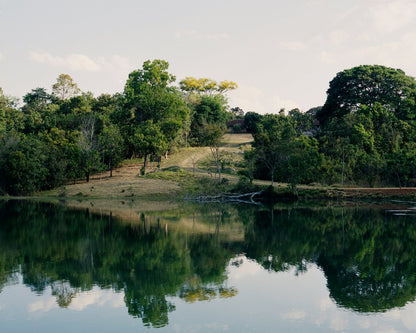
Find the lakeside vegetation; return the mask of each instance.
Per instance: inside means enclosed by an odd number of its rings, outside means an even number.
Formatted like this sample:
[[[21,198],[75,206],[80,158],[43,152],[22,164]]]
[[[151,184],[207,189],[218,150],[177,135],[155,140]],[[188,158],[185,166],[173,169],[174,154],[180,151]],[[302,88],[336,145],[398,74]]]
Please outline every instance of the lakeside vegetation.
[[[124,197],[205,193],[257,191],[259,186],[275,185],[278,196],[289,198],[376,196],[415,196],[414,192],[405,190],[416,185],[416,81],[402,71],[381,66],[360,66],[340,72],[330,83],[325,104],[306,111],[281,109],[279,113],[262,115],[252,111],[246,112],[237,106],[230,109],[225,93],[238,87],[233,81],[217,82],[209,79],[188,77],[179,82],[179,87],[174,86],[175,76],[168,72],[168,62],[161,60],[145,61],[142,68],[130,73],[123,92],[112,95],[105,94],[95,97],[90,92],[81,92],[68,74],[60,74],[49,95],[45,88],[35,88],[23,97],[23,105],[0,92],[0,195],[32,195],[40,191],[45,195],[68,197]],[[223,136],[228,131],[238,133],[244,140],[230,143],[232,136]],[[381,187],[399,187],[401,192],[377,190]],[[360,187],[378,188],[363,195]],[[112,182],[117,173],[127,177]]]

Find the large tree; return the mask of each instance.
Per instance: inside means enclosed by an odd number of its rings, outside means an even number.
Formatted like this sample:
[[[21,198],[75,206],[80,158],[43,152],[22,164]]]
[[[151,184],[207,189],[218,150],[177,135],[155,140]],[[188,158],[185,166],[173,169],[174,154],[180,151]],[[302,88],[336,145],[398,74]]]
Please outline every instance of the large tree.
[[[57,81],[52,87],[52,95],[58,99],[61,100],[65,100],[75,96],[79,94],[80,90],[77,85],[73,80],[71,76],[67,74],[60,74],[58,78],[57,77]]]
[[[149,121],[160,129],[162,134],[167,141],[167,148],[175,144],[178,137],[187,132],[189,125],[189,117],[190,111],[182,94],[175,88],[169,85],[175,81],[175,76],[168,72],[169,63],[163,60],[157,60],[151,61],[149,60],[143,63],[143,68],[130,73],[124,89],[125,104],[122,112],[124,115],[121,121],[124,128],[124,133],[130,136],[134,136],[138,125],[142,124]]]
[[[339,173],[341,182],[350,180],[356,183],[366,183],[373,186],[377,183],[388,184],[395,183],[400,186],[413,184],[416,175],[412,163],[413,158],[409,157],[407,147],[416,140],[416,81],[402,71],[382,66],[359,66],[339,73],[331,82],[326,103],[316,116],[322,124],[319,138],[322,152],[330,157]]]
[[[340,118],[346,114],[357,111],[361,106],[365,105],[372,108],[376,102],[395,114],[397,118],[405,120],[416,118],[416,83],[415,79],[405,74],[402,70],[390,68],[378,65],[364,65],[342,71],[336,75],[334,79],[330,82],[330,86],[327,92],[327,99],[322,109],[317,114],[318,120],[324,125],[332,118]]]

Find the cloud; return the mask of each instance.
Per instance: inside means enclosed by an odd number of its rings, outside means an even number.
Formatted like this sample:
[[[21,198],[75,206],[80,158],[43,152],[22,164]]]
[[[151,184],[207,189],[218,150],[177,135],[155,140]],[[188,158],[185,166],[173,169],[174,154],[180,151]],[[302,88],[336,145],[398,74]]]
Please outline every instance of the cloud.
[[[305,311],[301,310],[297,310],[295,311],[289,312],[281,315],[283,319],[297,320],[301,320],[305,319],[307,315]]]
[[[97,63],[101,66],[100,67],[104,69],[104,68],[114,70],[131,70],[134,66],[129,60],[128,58],[118,55],[114,55],[108,58],[104,57],[100,57],[97,59]]]
[[[285,108],[286,110],[290,110],[294,108],[300,108],[299,104],[295,101],[288,99],[282,97],[276,94],[269,94],[265,93],[260,89],[256,87],[252,86],[247,86],[243,84],[240,84],[238,89],[230,94],[229,103],[230,106],[238,106],[242,108],[246,112],[255,112],[260,114],[273,113],[278,113],[281,108]]]
[[[174,35],[175,39],[186,39],[207,40],[212,40],[216,41],[223,40],[227,40],[230,38],[228,34],[223,32],[224,33],[203,33],[197,30],[191,29],[193,30],[190,30],[176,31]]]
[[[47,64],[56,67],[64,67],[68,68],[72,70],[87,71],[98,71],[101,69],[100,65],[89,57],[85,55],[81,54],[71,54],[64,57],[60,56],[56,56],[44,51],[30,51],[30,59],[41,64]]]
[[[1,62],[4,58],[3,54],[0,52],[0,60]]]
[[[383,328],[381,329],[376,331],[376,333],[398,333],[398,331],[393,328]]]
[[[319,57],[321,61],[322,62],[326,64],[332,64],[336,63],[336,56],[333,54],[327,51],[324,50],[320,52]]]
[[[324,312],[334,308],[334,304],[331,300],[330,298],[322,298],[319,304],[319,309],[320,307],[321,312]]]
[[[110,291],[106,290],[100,290],[94,289],[94,290],[87,292],[81,294],[74,298],[68,308],[72,310],[79,311],[83,310],[89,306],[94,305],[103,306],[107,304],[114,308],[122,307],[124,304],[124,293],[114,293]]]
[[[105,70],[122,71],[130,70],[133,66],[130,62],[128,58],[116,54],[109,57],[99,57],[95,59],[83,54],[77,54],[75,53],[64,56],[57,56],[45,51],[31,51],[29,55],[31,60],[38,63],[49,65],[55,67],[60,67],[76,71],[96,72]]]
[[[272,100],[273,110],[269,112],[273,113],[277,113],[281,108],[283,108],[287,111],[291,110],[295,108],[300,108],[299,104],[295,101],[288,99],[284,99],[277,95],[273,95],[271,99]]]
[[[306,48],[306,44],[304,42],[300,41],[289,41],[287,42],[280,42],[280,47],[283,49],[291,51],[297,51],[302,50]]]
[[[36,312],[40,311],[43,312],[47,312],[51,310],[55,309],[59,307],[57,303],[55,298],[51,297],[50,298],[44,299],[28,305],[28,311],[31,312]]]
[[[374,27],[381,32],[385,32],[390,33],[402,28],[411,23],[416,19],[416,4],[414,1],[406,0],[396,0],[388,2],[383,1],[383,2],[378,4],[374,7],[370,9],[370,18],[372,19]]]
[[[348,41],[349,37],[349,35],[346,31],[342,30],[334,30],[336,31],[332,31],[329,35],[329,39],[332,45],[333,44],[335,46],[339,46],[344,44],[344,43]]]
[[[271,112],[266,109],[264,104],[265,98],[264,93],[259,89],[255,87],[251,86],[246,86],[239,83],[239,88],[235,91],[233,91],[229,98],[231,106],[238,106],[242,108],[246,112],[253,111],[259,113]]]
[[[348,327],[348,322],[346,318],[342,317],[343,316],[339,313],[335,313],[332,317],[329,324],[330,328],[336,331],[343,331],[347,329]]]

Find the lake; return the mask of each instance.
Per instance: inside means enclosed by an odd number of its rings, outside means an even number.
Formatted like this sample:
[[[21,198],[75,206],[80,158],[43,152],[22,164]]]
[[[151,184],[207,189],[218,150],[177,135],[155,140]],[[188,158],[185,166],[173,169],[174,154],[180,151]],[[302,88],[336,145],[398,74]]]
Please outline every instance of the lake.
[[[140,211],[140,202],[132,209],[135,219],[125,220],[91,209],[76,210],[65,203],[56,204],[27,201],[0,201],[0,332],[135,332],[152,330],[166,332],[408,332],[416,330],[416,203],[352,204],[334,207],[321,206],[277,205],[272,208],[245,205],[181,204],[174,209]]]

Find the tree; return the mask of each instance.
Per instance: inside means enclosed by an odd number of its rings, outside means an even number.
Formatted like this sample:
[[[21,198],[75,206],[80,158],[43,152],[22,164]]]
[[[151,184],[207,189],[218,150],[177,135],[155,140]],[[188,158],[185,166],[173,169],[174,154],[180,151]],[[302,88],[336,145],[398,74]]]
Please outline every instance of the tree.
[[[8,96],[4,95],[3,91],[0,87],[0,139],[7,133],[21,131],[24,127],[24,118],[21,112],[16,107],[16,103],[15,99]]]
[[[93,115],[89,117],[85,117],[82,121],[80,135],[78,142],[78,146],[81,153],[81,167],[85,174],[86,182],[89,182],[91,172],[100,170],[102,167],[99,156],[97,140],[95,125],[96,127],[96,119]]]
[[[165,137],[162,132],[158,124],[154,124],[152,120],[148,120],[137,127],[134,133],[133,139],[133,144],[137,153],[143,156],[144,160],[143,167],[141,171],[142,175],[146,173],[147,164],[149,155],[162,155],[164,151],[166,151],[168,144]]]
[[[364,65],[345,70],[337,74],[334,79],[330,82],[330,86],[327,92],[327,99],[322,109],[318,111],[317,116],[318,120],[324,125],[332,118],[340,118],[346,114],[357,111],[362,105],[373,107],[377,102],[394,114],[399,119],[414,119],[416,116],[416,83],[415,79],[405,74],[402,70],[390,68],[378,65]]]
[[[151,61],[149,60],[143,63],[143,68],[130,73],[124,89],[124,97],[125,103],[123,109],[122,125],[127,136],[133,136],[136,131],[137,125],[150,121],[155,125],[157,125],[166,142],[166,151],[170,146],[175,144],[178,137],[183,134],[186,135],[189,127],[189,117],[190,111],[182,94],[175,88],[168,86],[175,81],[175,76],[171,74],[167,71],[169,66],[168,62],[161,60],[157,60]]]
[[[78,88],[77,84],[73,82],[73,80],[71,76],[67,74],[60,74],[58,78],[57,77],[57,81],[52,87],[52,95],[58,99],[59,100],[65,100],[75,96],[80,93],[80,89]]]
[[[296,130],[299,135],[303,133],[311,131],[314,125],[314,117],[309,113],[304,113],[299,110],[299,109],[296,108],[289,111],[288,116],[292,118],[296,123],[295,126]]]
[[[207,78],[200,78],[198,79],[194,77],[187,77],[179,82],[181,90],[192,93],[212,95],[218,93],[223,94],[228,91],[236,89],[238,86],[235,82],[231,81],[224,81],[218,82],[214,80]]]
[[[226,111],[227,105],[226,99],[221,95],[217,95],[207,96],[201,96],[200,102],[194,108],[194,113],[191,125],[190,138],[191,143],[199,146],[210,145],[210,141],[212,141],[210,127],[214,126],[222,129],[223,133],[225,132],[227,123],[231,115]]]
[[[24,115],[25,128],[24,129],[25,133],[32,133],[37,132],[42,130],[46,130],[52,127],[56,126],[56,117],[55,113],[58,107],[58,106],[51,103],[53,96],[47,93],[44,88],[37,88],[26,94],[23,98],[23,102],[25,103],[22,108],[22,111]]]
[[[221,182],[221,166],[219,146],[220,141],[225,132],[224,128],[217,124],[209,124],[204,127],[205,134],[204,132],[204,137],[206,144],[210,147],[211,153],[215,163],[217,169],[218,175],[218,182]]]
[[[254,140],[253,146],[255,150],[260,171],[264,166],[268,170],[268,175],[262,175],[262,178],[266,177],[270,177],[272,186],[274,185],[275,175],[277,169],[280,163],[287,161],[290,155],[290,143],[294,138],[296,134],[293,124],[290,118],[283,115],[268,114],[264,116],[258,126],[255,134],[253,134]]]
[[[237,106],[232,108],[231,108],[230,112],[237,118],[240,119],[244,119],[244,110]]]
[[[99,136],[98,141],[99,146],[101,151],[102,151],[105,162],[107,163],[110,170],[110,177],[112,177],[112,172],[114,167],[122,161],[123,157],[123,144],[124,142],[117,126],[112,124],[110,124],[103,129]]]
[[[45,88],[37,88],[32,90],[29,94],[28,92],[23,98],[23,103],[24,101],[25,105],[23,108],[27,107],[31,107],[32,109],[36,109],[37,111],[41,111],[45,106],[51,102],[52,97],[50,94],[46,92]]]
[[[247,130],[247,132],[251,133],[255,133],[256,131],[257,125],[261,120],[263,117],[262,115],[255,112],[247,112],[244,117],[244,125]]]
[[[284,163],[279,166],[280,174],[281,179],[285,179],[291,186],[294,192],[298,184],[308,184],[316,180],[318,175],[320,175],[320,171],[322,163],[323,155],[319,153],[318,141],[314,138],[303,135],[291,140],[287,143],[288,158],[284,159]]]

